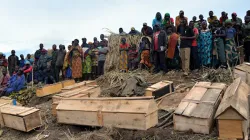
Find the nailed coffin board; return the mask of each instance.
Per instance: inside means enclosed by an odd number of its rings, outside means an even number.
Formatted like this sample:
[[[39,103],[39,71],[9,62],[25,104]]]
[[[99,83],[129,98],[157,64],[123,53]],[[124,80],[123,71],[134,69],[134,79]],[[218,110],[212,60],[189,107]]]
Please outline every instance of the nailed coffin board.
[[[146,130],[151,127],[155,126],[158,122],[158,109],[155,100],[151,97],[122,97],[120,98],[93,98],[71,99],[64,99],[60,101],[56,109],[57,111],[57,119],[58,123],[72,124],[77,125],[102,126],[107,126],[105,127],[111,126],[119,128],[133,129],[142,130]]]
[[[79,88],[86,86],[90,86],[91,85],[96,86],[97,85],[96,81],[82,81],[84,82],[77,83],[73,85],[62,88],[62,90],[63,92],[68,91]]]
[[[56,108],[59,103],[60,100],[68,98],[78,98],[93,97],[97,97],[99,96],[101,91],[99,86],[86,86],[79,89],[76,89],[72,91],[69,91],[55,95],[52,98],[53,103],[52,104],[52,115],[56,116]]]
[[[244,63],[240,65],[237,65],[234,70],[234,77],[237,78],[241,77],[241,80],[245,82],[246,84],[250,85],[250,63]]]
[[[41,116],[40,118],[40,113],[39,109],[33,108],[24,107],[18,106],[6,105],[2,107],[1,108],[1,115],[3,122],[4,126],[18,130],[26,132],[28,132],[42,125]]]
[[[216,113],[215,118],[217,119],[218,123],[219,137],[222,138],[231,138],[246,139],[248,135],[249,119],[249,112],[248,95],[250,90],[248,85],[245,82],[241,81],[241,78],[237,78],[227,89],[223,98]],[[234,123],[234,127],[229,127],[229,126]],[[241,129],[234,129],[238,127],[239,128],[240,127]],[[233,131],[235,133],[229,133]]]
[[[62,88],[73,85],[75,84],[75,80],[65,80],[61,82],[62,84]]]
[[[187,131],[191,130],[196,133],[209,134],[214,121],[213,117],[218,106],[223,93],[225,88],[226,88],[226,84],[222,83],[199,82],[198,82],[194,86],[185,97],[181,102],[177,108],[174,113],[174,129],[178,131]]]
[[[13,99],[12,99],[8,97],[1,97],[0,100],[0,104],[7,104],[5,103],[12,105],[13,105]],[[16,101],[16,104],[19,106],[23,106],[21,104]]]
[[[50,85],[46,85],[43,87],[36,90],[36,96],[41,97],[49,95],[54,94],[61,92],[62,88],[62,84],[60,81],[59,83],[51,84]]]
[[[152,85],[146,89],[145,94],[145,96],[155,96],[153,97],[158,98],[166,94],[171,93],[172,93],[174,89],[173,86],[173,82],[171,81],[161,81],[157,83],[153,85]]]

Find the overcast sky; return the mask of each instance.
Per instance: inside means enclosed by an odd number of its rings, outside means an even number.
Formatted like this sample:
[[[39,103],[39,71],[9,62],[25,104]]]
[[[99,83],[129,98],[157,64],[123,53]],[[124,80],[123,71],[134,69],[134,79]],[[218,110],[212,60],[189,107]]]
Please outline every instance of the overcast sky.
[[[206,19],[209,11],[212,9],[219,19],[222,11],[228,12],[231,19],[231,12],[236,12],[240,18],[244,19],[247,10],[250,10],[249,4],[250,4],[249,0],[239,0],[235,1],[223,0],[211,0],[207,1],[197,0],[176,0],[174,1],[166,0],[90,0],[0,0],[0,15],[1,19],[0,26],[0,52],[3,52],[8,55],[11,50],[15,49],[18,54],[23,53],[34,53],[35,50],[39,48],[39,43],[44,43],[46,49],[50,48],[54,44],[60,44],[69,45],[73,39],[78,38],[79,40],[85,36],[89,41],[93,41],[93,37],[99,37],[100,33],[108,34],[103,28],[107,28],[117,33],[119,27],[124,27],[125,32],[129,32],[130,28],[133,27],[140,31],[143,22],[147,22],[151,26],[153,18],[155,17],[156,12],[161,12],[163,16],[167,11],[174,19],[178,14],[180,10],[184,10],[189,20],[194,16],[199,16],[199,14],[203,14]]]

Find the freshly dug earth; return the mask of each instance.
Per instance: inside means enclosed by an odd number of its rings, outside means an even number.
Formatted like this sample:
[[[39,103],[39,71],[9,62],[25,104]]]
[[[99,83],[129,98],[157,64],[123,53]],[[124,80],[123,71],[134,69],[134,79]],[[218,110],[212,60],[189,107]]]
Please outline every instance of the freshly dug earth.
[[[0,135],[0,140],[39,140],[43,139],[52,140],[169,140],[215,140],[217,135],[216,130],[215,130],[209,135],[194,134],[191,132],[175,132],[172,125],[164,129],[156,128],[152,128],[146,131],[127,130],[123,129],[106,128],[102,128],[83,126],[79,126],[58,124],[55,117],[51,115],[51,102],[52,104],[51,96],[39,98],[34,95],[31,97],[26,106],[39,108],[41,111],[41,115],[43,123],[43,126],[39,128],[28,133],[22,132],[15,130],[7,128],[2,128],[3,132],[1,136]],[[164,75],[160,74],[153,75],[145,71],[139,72],[128,73],[131,75],[139,77],[144,80],[143,83],[153,84],[162,80],[169,80],[174,82],[174,86],[177,92],[181,93],[180,95],[170,96],[170,102],[166,106],[176,105],[183,97],[186,91],[190,90],[192,86],[195,82],[202,81],[210,81],[209,76],[201,77],[205,74],[207,75],[211,74],[209,70],[203,71],[193,71],[189,76],[184,77],[182,72],[176,71],[172,71]],[[107,79],[107,77],[99,78],[98,82],[101,86],[102,89],[107,89],[111,87],[116,87],[116,85],[119,90],[124,83],[126,76],[122,77],[125,74],[123,73],[118,77],[113,75],[113,78]],[[177,100],[173,98],[182,98]],[[221,78],[223,80],[223,76],[220,76]],[[224,79],[228,78],[228,74],[227,77]],[[125,86],[129,84],[125,84]]]

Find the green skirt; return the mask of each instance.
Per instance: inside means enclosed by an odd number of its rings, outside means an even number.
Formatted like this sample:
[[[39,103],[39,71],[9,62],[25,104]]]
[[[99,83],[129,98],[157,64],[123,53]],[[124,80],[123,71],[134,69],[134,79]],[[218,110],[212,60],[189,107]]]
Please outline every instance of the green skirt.
[[[91,73],[92,69],[92,63],[91,58],[92,57],[88,56],[84,59],[86,60],[83,62],[83,74]]]

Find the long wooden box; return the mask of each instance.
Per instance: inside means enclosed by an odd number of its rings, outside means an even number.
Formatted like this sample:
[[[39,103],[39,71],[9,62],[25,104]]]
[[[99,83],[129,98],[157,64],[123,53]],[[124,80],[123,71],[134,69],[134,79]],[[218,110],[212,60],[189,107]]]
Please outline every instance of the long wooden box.
[[[84,82],[77,83],[73,85],[62,88],[62,92],[73,90],[79,88],[90,85],[97,85],[96,81],[82,81]]]
[[[191,130],[196,133],[209,134],[212,127],[214,123],[214,117],[216,110],[217,109],[226,86],[224,83],[217,83],[203,82],[199,82],[195,84],[195,85],[185,97],[174,112],[174,129],[178,131],[189,131]]]
[[[61,92],[62,88],[62,83],[60,82],[58,83],[57,83],[49,85],[45,85],[44,87],[40,88],[39,87],[36,91],[36,95],[37,97],[41,97],[49,95],[54,94]]]
[[[6,105],[1,107],[1,115],[2,125],[6,126],[7,127],[22,131],[27,132],[28,132],[42,125],[41,116],[40,118],[40,113],[39,109],[23,107],[19,106]]]
[[[250,87],[250,63],[244,63],[240,65],[237,65],[234,70],[234,76],[235,78],[239,78],[240,77],[242,81],[249,85]]]
[[[158,122],[158,109],[156,103],[152,97],[123,97],[119,98],[93,98],[71,99],[62,99],[56,109],[57,111],[57,117],[58,123],[70,124],[79,125],[100,126],[104,126],[108,127],[110,126],[120,128],[133,129],[142,130],[146,130],[151,127],[155,126]]]
[[[145,94],[145,96],[155,96],[153,97],[158,98],[165,95],[165,94],[172,93],[174,89],[173,86],[173,82],[171,81],[162,81],[157,83],[153,85],[152,85],[146,89]]]
[[[62,88],[69,86],[71,86],[75,84],[75,80],[65,80],[61,82],[62,84]]]
[[[97,97],[99,96],[101,91],[99,86],[86,86],[79,89],[76,89],[72,91],[69,91],[55,95],[52,98],[52,115],[56,116],[56,108],[59,103],[60,100],[68,98],[78,98],[93,97]]]

